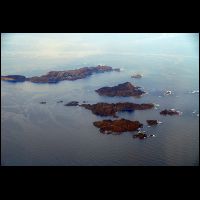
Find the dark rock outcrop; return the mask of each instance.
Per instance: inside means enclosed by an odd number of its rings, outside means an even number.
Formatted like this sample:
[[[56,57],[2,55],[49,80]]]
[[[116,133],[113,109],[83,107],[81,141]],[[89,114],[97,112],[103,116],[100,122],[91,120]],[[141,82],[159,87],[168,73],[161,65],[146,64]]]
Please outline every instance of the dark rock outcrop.
[[[26,77],[21,75],[10,75],[6,76],[1,76],[1,80],[12,82],[24,82],[26,79]]]
[[[146,120],[147,124],[148,122],[148,125],[152,126],[150,125],[156,125],[160,122],[157,120]]]
[[[124,112],[125,111],[131,112],[135,110],[139,110],[152,109],[154,106],[154,104],[138,104],[126,102],[122,103],[115,103],[117,104],[111,103],[112,104],[106,103],[88,104],[83,104],[79,105],[87,109],[92,111],[92,113],[97,115],[104,116],[110,116],[117,117],[116,114],[116,112],[120,111]]]
[[[135,86],[133,85],[129,82],[124,82],[126,83],[123,83],[113,87],[103,87],[97,90],[95,90],[99,95],[103,96],[107,96],[111,97],[118,96],[126,97],[131,96],[140,96],[145,93],[145,92],[139,89],[140,87]]]
[[[121,119],[117,120],[106,120],[93,122],[93,125],[99,128],[101,133],[103,133],[110,134],[114,132],[115,133],[119,133],[131,131],[135,131],[139,128],[143,126],[139,121],[132,121],[124,119]]]
[[[44,101],[40,102],[40,104],[47,104],[45,103],[47,102]]]
[[[76,106],[80,103],[76,101],[72,101],[64,105],[67,106]]]
[[[133,135],[133,139],[134,138],[144,139],[147,138],[147,134],[143,133],[145,132],[139,131],[138,133]]]
[[[172,109],[168,110],[166,109],[160,112],[161,115],[179,115],[182,113],[179,111],[174,110],[176,109]]]
[[[120,68],[117,68],[113,69],[113,71],[115,71],[120,72]]]
[[[38,77],[33,77],[29,78],[29,81],[37,83],[56,83],[63,80],[69,80],[73,81],[74,80],[86,78],[86,77],[91,75],[94,73],[100,73],[114,71],[118,70],[113,68],[109,66],[102,66],[98,65],[97,67],[84,67],[79,69],[63,71],[51,71],[45,75]]]

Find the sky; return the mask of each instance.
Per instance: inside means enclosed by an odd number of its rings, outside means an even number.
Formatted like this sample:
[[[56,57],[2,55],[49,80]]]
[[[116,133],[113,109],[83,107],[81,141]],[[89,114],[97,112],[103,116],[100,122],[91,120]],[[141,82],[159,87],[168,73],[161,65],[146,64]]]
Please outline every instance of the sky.
[[[159,57],[188,57],[196,59],[199,59],[199,34],[191,33],[3,33],[1,36],[1,73],[5,74],[22,73],[27,71],[43,69],[51,69],[59,65],[63,66],[77,59],[81,60],[82,58],[86,58],[91,56],[114,55],[131,55]]]

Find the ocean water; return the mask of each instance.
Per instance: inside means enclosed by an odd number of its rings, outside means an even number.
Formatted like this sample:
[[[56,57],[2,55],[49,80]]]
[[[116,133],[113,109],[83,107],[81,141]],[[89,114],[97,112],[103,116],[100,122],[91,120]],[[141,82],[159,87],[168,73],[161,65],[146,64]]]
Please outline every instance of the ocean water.
[[[100,57],[94,56],[86,58],[81,62],[79,60],[66,66],[58,67],[53,70],[78,68],[85,66],[95,66],[102,63],[116,68],[117,67],[124,69],[120,72],[111,72],[99,74],[95,74],[84,79],[73,81],[63,81],[56,84],[36,84],[28,82],[18,83],[12,83],[1,81],[1,164],[5,166],[128,166],[190,166],[199,165],[199,117],[197,116],[199,112],[199,93],[190,93],[194,90],[199,90],[199,85],[198,68],[199,64],[197,59],[186,57],[179,59],[172,57],[148,57],[125,55],[105,55]],[[63,106],[70,101],[75,101],[91,103],[104,102],[120,102],[149,103],[155,103],[160,105],[157,109],[138,111],[131,113],[118,113],[119,117],[132,120],[138,120],[145,125],[143,129],[149,134],[154,134],[157,136],[141,140],[132,138],[133,133],[129,132],[123,133],[119,135],[112,135],[101,134],[97,128],[92,125],[94,121],[114,118],[96,116],[90,111],[78,106],[72,107]],[[135,85],[140,86],[148,93],[140,98],[128,97],[107,97],[99,96],[94,90],[104,86],[113,86],[128,81]],[[174,108],[183,112],[181,116],[163,116],[158,113],[162,110]],[[149,128],[146,123],[146,119],[156,119],[164,123]],[[142,79],[134,79],[130,77],[135,71],[143,74]],[[173,95],[163,96],[163,92],[167,90],[171,90]],[[33,75],[43,75],[42,70]],[[47,104],[40,104],[39,101],[47,101]],[[27,70],[26,76],[31,76]],[[63,103],[56,102],[63,99]]]

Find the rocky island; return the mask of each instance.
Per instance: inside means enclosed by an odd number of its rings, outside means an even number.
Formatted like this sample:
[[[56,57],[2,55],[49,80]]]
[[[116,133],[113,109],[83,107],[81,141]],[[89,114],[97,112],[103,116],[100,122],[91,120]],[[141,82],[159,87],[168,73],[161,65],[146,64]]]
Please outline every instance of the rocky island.
[[[139,89],[140,87],[135,86],[133,85],[129,82],[124,82],[126,83],[123,83],[113,87],[103,87],[97,90],[95,90],[99,95],[103,96],[107,96],[111,97],[118,96],[126,97],[133,96],[140,96],[145,93],[145,92]]]
[[[116,112],[133,112],[135,110],[143,110],[150,109],[154,108],[154,104],[148,103],[150,104],[137,104],[128,102],[124,102],[124,103],[105,103],[87,104],[83,104],[79,105],[87,109],[92,111],[92,113],[97,115],[104,116],[110,116],[117,117],[116,114]]]
[[[63,106],[78,106],[79,102],[77,101],[72,101],[70,102],[69,102]]]
[[[168,110],[166,109],[160,112],[161,115],[179,115],[182,113],[179,111],[174,110],[176,109],[170,109]]]
[[[136,73],[132,75],[131,78],[142,78],[142,75],[138,73]]]
[[[103,66],[99,65],[95,67],[84,67],[79,69],[62,71],[51,71],[46,74],[46,75],[30,77],[31,78],[26,78],[25,76],[17,75],[15,75],[1,76],[1,80],[16,82],[23,81],[28,81],[36,83],[56,83],[60,81],[66,80],[70,80],[72,81],[74,80],[86,78],[86,77],[91,75],[94,73],[100,73],[114,71],[120,71],[120,69],[113,69],[112,67],[108,66]]]
[[[106,120],[93,122],[93,125],[99,128],[100,132],[106,134],[110,134],[114,132],[115,133],[119,133],[131,131],[135,131],[139,128],[143,126],[139,121],[132,121],[128,120],[121,118],[123,119],[115,120]]]

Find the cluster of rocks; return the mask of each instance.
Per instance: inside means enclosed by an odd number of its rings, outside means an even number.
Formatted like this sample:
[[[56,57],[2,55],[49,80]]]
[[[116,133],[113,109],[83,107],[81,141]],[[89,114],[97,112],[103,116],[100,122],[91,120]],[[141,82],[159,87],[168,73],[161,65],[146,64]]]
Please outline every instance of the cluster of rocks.
[[[87,104],[84,100],[82,105],[77,101],[71,101],[64,105],[67,106],[79,106],[92,111],[93,114],[101,116],[111,116],[117,118],[119,117],[115,114],[118,112],[134,112],[134,110],[143,110],[155,108],[156,104],[151,103],[147,103],[139,104],[129,102],[109,103],[102,102],[94,104]],[[133,137],[134,138],[144,139],[148,137],[153,137],[156,135],[149,135],[139,129],[143,127],[143,124],[138,121],[133,121],[121,118],[117,120],[107,120],[97,121],[92,124],[96,127],[99,128],[100,132],[106,134],[114,134],[118,133],[127,132],[138,131],[137,134],[134,134]],[[100,95],[113,97],[111,96],[139,96],[145,93],[137,87],[128,82],[126,82],[116,86],[110,87],[103,87],[95,91]],[[167,110],[166,109],[160,112],[161,115],[176,115],[181,113],[173,109]],[[162,123],[157,120],[145,120],[149,126],[154,126],[160,123]],[[64,101],[58,101],[58,104]]]
[[[151,137],[156,137],[154,136],[156,135],[152,134],[147,135],[145,132],[147,131],[138,131],[138,133],[133,135],[133,138],[146,139],[144,138]]]
[[[120,71],[120,69],[114,69],[109,66],[105,66],[99,65],[96,67],[84,67],[79,69],[62,71],[49,71],[46,75],[38,76],[27,78],[24,76],[19,75],[15,75],[1,76],[1,80],[13,82],[18,82],[29,81],[35,83],[56,83],[63,80],[68,80],[73,81],[79,79],[85,78],[95,73],[101,73],[113,71]],[[71,101],[63,106],[80,106],[93,112],[93,114],[101,116],[111,116],[117,118],[116,112],[134,112],[134,110],[143,110],[155,108],[155,104],[149,103],[138,104],[134,103],[127,102],[111,103],[106,103],[102,102],[94,104],[86,104],[85,100],[82,105],[77,101]],[[106,134],[127,132],[138,131],[136,135],[135,133],[132,137],[142,139],[149,137],[153,137],[155,135],[148,135],[143,131],[139,129],[143,127],[143,124],[138,121],[133,121],[121,118],[123,119],[111,120],[107,120],[97,121],[92,124],[96,127],[99,128],[100,132]],[[104,87],[94,90],[101,96],[116,97],[114,96],[123,97],[131,97],[129,96],[139,97],[145,93],[140,87],[132,85],[129,81],[116,86],[110,87]],[[166,109],[160,112],[161,115],[179,115],[182,113],[173,109]],[[154,126],[160,123],[158,120],[145,120],[149,126]],[[134,74],[130,77],[135,78],[140,78],[143,76],[140,74]],[[173,92],[169,91],[165,91],[165,95],[169,95]],[[46,104],[46,101],[41,101],[40,104]],[[64,103],[60,99],[57,103]]]

